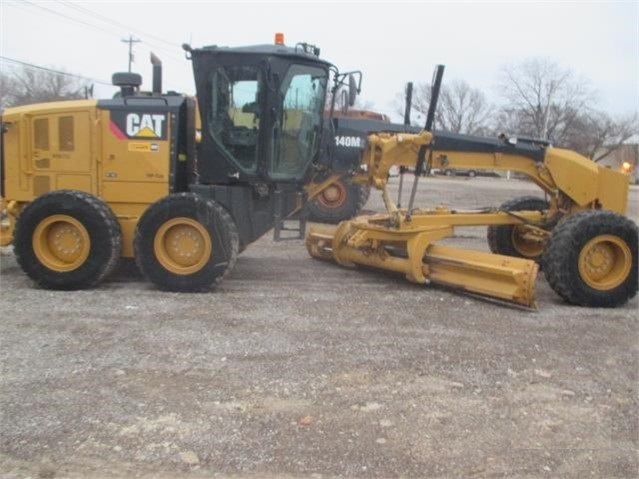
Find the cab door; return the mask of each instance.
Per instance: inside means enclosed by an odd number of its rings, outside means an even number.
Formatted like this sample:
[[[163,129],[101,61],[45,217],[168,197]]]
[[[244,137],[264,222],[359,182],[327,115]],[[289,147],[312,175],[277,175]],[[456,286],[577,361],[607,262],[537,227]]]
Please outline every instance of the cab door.
[[[273,153],[267,166],[268,175],[274,181],[299,181],[307,172],[311,163],[318,153],[328,75],[325,69],[313,65],[293,64],[288,69],[279,86],[278,101],[275,106],[276,116],[275,121],[272,126],[271,141]]]

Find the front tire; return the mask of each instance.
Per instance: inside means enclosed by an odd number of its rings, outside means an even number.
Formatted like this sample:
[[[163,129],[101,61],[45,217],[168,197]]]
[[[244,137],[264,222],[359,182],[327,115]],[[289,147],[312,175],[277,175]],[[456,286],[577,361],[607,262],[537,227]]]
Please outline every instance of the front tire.
[[[19,217],[16,226],[14,246],[17,261],[28,276],[41,286],[48,289],[72,290],[88,288],[96,284],[113,271],[121,254],[121,233],[119,223],[108,205],[100,199],[87,193],[73,190],[59,190],[41,196],[27,206]]]
[[[627,218],[610,211],[590,210],[574,214],[556,227],[548,243],[542,259],[542,263],[546,278],[552,289],[568,303],[591,307],[615,307],[625,303],[637,294],[638,286],[638,229],[636,224]]]
[[[234,222],[226,210],[217,203],[192,193],[181,193],[168,196],[151,205],[141,217],[136,228],[134,244],[136,263],[143,275],[161,289],[172,291],[191,292],[207,290],[231,271],[236,261],[239,247],[239,236]]]

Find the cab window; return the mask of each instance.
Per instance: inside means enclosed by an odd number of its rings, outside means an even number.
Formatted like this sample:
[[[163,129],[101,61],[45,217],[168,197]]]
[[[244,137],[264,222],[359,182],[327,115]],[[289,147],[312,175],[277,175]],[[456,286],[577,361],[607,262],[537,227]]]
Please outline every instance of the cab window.
[[[297,179],[304,175],[318,148],[319,136],[321,128],[323,106],[327,81],[327,73],[323,69],[304,65],[293,65],[288,71],[281,84],[280,93],[283,102],[280,116],[273,128],[272,138],[273,150],[271,157],[272,161],[269,170],[270,176],[274,179]]]
[[[222,67],[215,70],[211,77],[211,86],[212,90],[210,115],[208,122],[211,135],[228,159],[244,172],[253,173],[257,171],[259,130],[260,126],[259,109],[260,94],[262,90],[262,77],[259,68],[248,66]]]

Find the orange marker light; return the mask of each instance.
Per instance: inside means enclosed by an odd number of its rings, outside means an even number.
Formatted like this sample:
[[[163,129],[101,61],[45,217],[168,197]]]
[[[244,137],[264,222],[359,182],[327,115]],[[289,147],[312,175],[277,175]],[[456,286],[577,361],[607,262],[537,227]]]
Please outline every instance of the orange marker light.
[[[276,33],[275,34],[275,44],[278,45],[284,45],[284,34],[280,32]]]

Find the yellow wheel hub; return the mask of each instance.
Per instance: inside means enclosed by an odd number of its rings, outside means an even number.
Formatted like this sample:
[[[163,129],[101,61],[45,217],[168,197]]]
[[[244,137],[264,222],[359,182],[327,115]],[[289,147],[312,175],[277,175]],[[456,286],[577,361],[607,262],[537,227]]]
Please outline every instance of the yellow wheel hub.
[[[208,231],[200,223],[193,219],[185,217],[179,217],[168,221],[161,226],[154,237],[154,250],[156,258],[165,269],[175,274],[182,275],[192,274],[203,268],[208,262],[212,253],[212,243]]]
[[[76,269],[84,264],[90,253],[91,243],[88,232],[81,222],[71,216],[63,215],[52,215],[39,223],[33,234],[32,247],[37,258],[45,267],[58,272],[68,272]]]
[[[582,249],[579,255],[579,272],[582,279],[587,285],[595,289],[605,291],[613,289],[624,282],[632,268],[632,254],[627,244],[618,237],[611,235],[601,235],[590,240]]]
[[[534,237],[531,237],[532,233],[524,226],[519,226],[515,225],[512,229],[512,245],[520,254],[526,258],[538,258],[543,253],[544,247],[543,241],[535,241]]]
[[[333,208],[341,206],[345,200],[347,195],[344,186],[340,183],[333,183],[327,187],[318,197],[319,202],[325,206]]]

